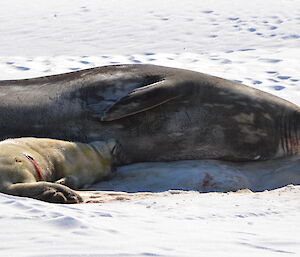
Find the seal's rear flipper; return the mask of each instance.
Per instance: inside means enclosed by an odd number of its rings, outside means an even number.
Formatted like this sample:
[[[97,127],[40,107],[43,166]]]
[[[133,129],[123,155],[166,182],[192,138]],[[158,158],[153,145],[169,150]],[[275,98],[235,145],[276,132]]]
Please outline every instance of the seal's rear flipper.
[[[154,108],[171,100],[180,96],[181,96],[180,92],[174,89],[175,82],[167,80],[164,80],[136,89],[132,91],[127,95],[118,100],[106,109],[100,117],[102,121],[111,121],[119,119]]]

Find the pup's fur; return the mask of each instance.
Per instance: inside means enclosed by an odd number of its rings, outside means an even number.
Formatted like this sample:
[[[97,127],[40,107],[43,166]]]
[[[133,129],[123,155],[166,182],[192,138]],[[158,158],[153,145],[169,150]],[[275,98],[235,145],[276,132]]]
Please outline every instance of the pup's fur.
[[[116,149],[116,142],[112,140],[105,142],[98,141],[87,144],[42,138],[20,138],[16,139],[10,139],[0,142],[0,192],[18,196],[23,196],[56,203],[80,203],[82,199],[73,189],[79,189],[86,185],[92,184],[102,179],[112,172],[112,164],[113,154]]]

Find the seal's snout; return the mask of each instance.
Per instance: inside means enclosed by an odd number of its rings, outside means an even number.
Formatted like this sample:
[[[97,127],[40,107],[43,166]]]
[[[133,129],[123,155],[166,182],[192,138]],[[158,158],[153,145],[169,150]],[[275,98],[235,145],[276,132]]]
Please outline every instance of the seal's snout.
[[[112,157],[113,171],[114,169],[114,168],[120,165],[121,161],[122,147],[120,143],[114,139],[110,139],[107,141],[107,145],[111,153]]]
[[[110,139],[107,141],[107,145],[111,153],[114,154],[117,150],[118,146],[118,142],[114,139]]]

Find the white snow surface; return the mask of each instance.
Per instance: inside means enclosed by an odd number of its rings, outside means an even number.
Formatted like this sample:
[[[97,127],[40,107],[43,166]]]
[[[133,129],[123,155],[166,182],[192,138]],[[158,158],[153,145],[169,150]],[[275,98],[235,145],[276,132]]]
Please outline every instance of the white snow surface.
[[[55,205],[31,199],[0,194],[1,215],[0,256],[212,256],[216,257],[279,256],[300,256],[300,185],[299,156],[279,160],[251,163],[233,163],[208,160],[134,164],[119,168],[110,180],[93,185],[88,189],[96,191],[82,193],[88,203],[73,205]],[[238,81],[300,104],[300,4],[299,0],[212,0],[208,1],[184,0],[153,0],[149,1],[135,0],[52,0],[12,0],[1,2],[0,15],[0,79],[12,79],[37,77],[104,65],[124,63],[148,63],[194,70]]]

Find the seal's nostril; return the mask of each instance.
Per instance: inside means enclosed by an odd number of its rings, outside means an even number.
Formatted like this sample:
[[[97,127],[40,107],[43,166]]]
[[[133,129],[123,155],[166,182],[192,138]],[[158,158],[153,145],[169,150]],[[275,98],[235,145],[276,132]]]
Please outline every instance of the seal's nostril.
[[[21,163],[22,161],[20,159],[16,158],[15,157],[15,162]]]

